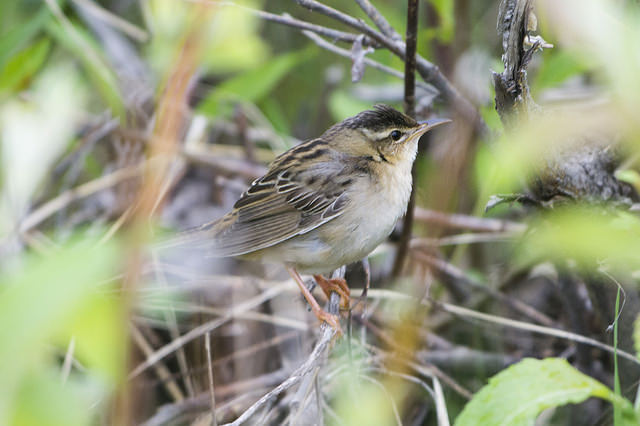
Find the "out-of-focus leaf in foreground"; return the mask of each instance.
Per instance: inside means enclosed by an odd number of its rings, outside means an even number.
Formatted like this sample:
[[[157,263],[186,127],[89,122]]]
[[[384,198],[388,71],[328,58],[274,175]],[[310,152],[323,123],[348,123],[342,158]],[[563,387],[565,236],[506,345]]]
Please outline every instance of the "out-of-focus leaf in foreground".
[[[274,58],[259,68],[245,72],[237,76],[227,80],[214,89],[200,104],[198,110],[210,116],[217,116],[221,111],[221,107],[225,101],[234,101],[257,102],[272,90],[284,77],[294,67],[305,59],[311,54],[312,50],[304,50],[286,54]]]
[[[47,56],[50,46],[48,39],[41,39],[26,48],[12,57],[4,67],[0,71],[0,95],[7,92],[20,89],[38,70],[42,65]]]
[[[640,251],[640,221],[633,215],[623,212],[604,212],[582,207],[565,207],[544,215],[532,225],[518,249],[519,259],[529,262],[544,260],[569,260],[576,261],[579,266],[589,269],[595,269],[604,264],[609,267],[629,270],[640,266],[638,255]]]
[[[0,277],[0,349],[0,424],[80,425],[89,423],[93,407],[105,402],[107,394],[122,377],[124,365],[124,328],[118,300],[114,298],[111,286],[105,283],[115,272],[118,250],[114,243],[98,246],[85,242],[80,244],[71,244],[45,257],[28,257],[17,270]],[[72,372],[65,384],[61,378],[60,359],[73,337],[75,344],[74,357],[87,369],[82,375]]]
[[[24,47],[24,44],[28,42],[35,34],[37,34],[48,21],[51,15],[46,5],[43,4],[38,11],[27,21],[15,26],[0,37],[0,69],[4,68],[6,63],[16,51]]]
[[[0,143],[2,163],[0,169],[2,197],[0,199],[0,236],[13,228],[16,219],[24,215],[29,203],[55,160],[61,155],[71,142],[76,127],[79,114],[85,109],[87,101],[87,93],[77,70],[68,64],[45,67],[30,88],[30,95],[28,99],[12,99],[0,107]]]
[[[488,384],[481,389],[466,406],[455,422],[456,426],[478,425],[515,426],[534,425],[536,418],[543,410],[571,403],[579,403],[590,397],[603,398],[622,408],[623,425],[637,425],[638,421],[630,403],[599,382],[583,374],[571,366],[565,359],[549,358],[543,360],[526,359],[504,370],[490,379]]]
[[[573,49],[601,66],[602,72],[614,97],[614,102],[620,113],[629,120],[628,125],[638,131],[638,122],[636,118],[639,104],[640,81],[637,77],[640,67],[640,52],[637,48],[640,38],[640,16],[625,6],[625,2],[620,2],[597,0],[567,0],[560,2],[552,0],[545,0],[538,3],[542,13],[541,20],[549,23],[563,47]]]
[[[175,54],[180,44],[184,42],[184,36],[197,19],[208,19],[200,40],[202,47],[201,67],[204,72],[220,73],[238,72],[256,67],[269,57],[269,45],[259,36],[260,18],[242,8],[260,9],[261,1],[253,0],[243,0],[221,4],[214,2],[190,2],[170,0],[151,0],[144,5],[147,12],[147,24],[152,31],[153,37],[148,48],[149,58],[153,68],[159,71],[168,69],[176,59]]]

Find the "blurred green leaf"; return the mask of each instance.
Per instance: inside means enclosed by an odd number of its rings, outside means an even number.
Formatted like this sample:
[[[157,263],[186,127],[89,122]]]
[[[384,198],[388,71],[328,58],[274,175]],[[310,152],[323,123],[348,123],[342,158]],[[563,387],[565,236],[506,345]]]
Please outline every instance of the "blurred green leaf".
[[[439,18],[439,25],[437,29],[434,29],[433,35],[442,42],[450,42],[453,36],[455,27],[454,12],[454,0],[430,0],[430,2],[437,13]]]
[[[82,426],[90,424],[90,412],[88,408],[93,401],[88,398],[91,394],[86,392],[86,387],[74,382],[67,382],[63,387],[59,374],[54,374],[53,370],[38,374],[30,374],[22,382],[17,396],[12,419],[8,424],[15,426],[31,426],[35,425],[44,426]]]
[[[13,56],[7,63],[5,67],[0,68],[0,93],[16,90],[19,90],[26,81],[32,78],[35,73],[40,69],[46,58],[50,48],[50,42],[46,39],[41,39]]]
[[[558,50],[552,50],[552,54],[545,55],[542,61],[539,69],[532,83],[532,91],[535,92],[547,88],[556,86],[573,76],[579,75],[590,69],[591,65],[582,56],[567,50],[560,49]]]
[[[0,106],[0,118],[2,162],[0,166],[0,173],[3,185],[0,189],[4,196],[0,198],[0,235],[10,232],[15,228],[15,219],[22,216],[42,183],[54,162],[68,147],[77,129],[77,116],[86,112],[87,91],[80,73],[70,62],[55,62],[44,67],[31,84],[28,98],[11,97]]]
[[[206,23],[199,35],[199,40],[201,52],[199,64],[203,72],[221,74],[253,69],[263,63],[270,55],[270,46],[259,32],[262,22],[259,17],[242,8],[260,9],[262,4],[261,0],[239,0],[222,7],[205,8],[200,3],[169,0],[149,0],[146,5],[148,24],[154,35],[147,49],[152,68],[162,75],[170,68],[176,59],[176,52],[180,50],[186,34],[192,29],[195,22],[202,17],[203,13],[208,14]]]
[[[636,170],[628,169],[620,169],[615,171],[615,177],[619,180],[626,182],[634,186],[636,190],[640,192],[640,174]]]
[[[329,103],[329,109],[335,121],[340,121],[348,117],[353,116],[364,110],[370,109],[372,105],[368,102],[357,99],[344,90],[337,90],[330,94]]]
[[[274,97],[265,97],[261,103],[261,109],[276,131],[282,134],[289,134],[291,130],[290,124],[279,102]]]
[[[16,26],[11,30],[0,38],[0,71],[5,65],[12,55],[40,31],[50,18],[50,14],[47,6],[43,5],[37,13],[30,19]]]
[[[207,34],[205,54],[203,58],[203,65],[210,71],[218,74],[239,71],[259,67],[270,55],[270,47],[264,38],[260,36],[259,30],[262,22],[257,16],[242,9],[242,6],[260,10],[262,1],[250,0],[239,0],[236,4],[241,7],[229,7],[219,9],[216,14]]]
[[[542,259],[570,259],[576,261],[583,268],[594,269],[604,262],[614,268],[636,268],[640,260],[637,255],[640,251],[640,221],[632,215],[624,212],[604,212],[583,207],[564,207],[544,215],[541,219],[532,225],[528,234],[523,237],[523,243],[518,250],[519,258],[530,262]]]
[[[32,256],[25,259],[23,267],[9,275],[0,276],[0,323],[6,325],[0,328],[0,378],[0,424],[7,424],[7,417],[30,419],[39,412],[44,416],[31,424],[59,424],[45,416],[53,410],[64,410],[78,413],[77,408],[78,401],[64,390],[65,386],[59,379],[44,385],[53,372],[59,372],[58,362],[53,355],[50,345],[57,341],[63,344],[63,351],[73,335],[76,339],[76,354],[88,369],[89,377],[93,374],[100,378],[101,386],[113,387],[122,377],[124,365],[124,347],[122,318],[113,301],[107,299],[108,286],[102,283],[114,275],[118,253],[116,244],[106,244],[99,247],[87,242],[67,246],[55,253],[43,258]],[[36,395],[23,391],[33,386],[33,380],[54,390],[49,390],[56,402],[54,407],[41,407],[34,399]],[[85,405],[83,410],[88,411],[90,406]],[[22,412],[24,408],[32,413]]]
[[[271,60],[259,68],[245,72],[239,75],[226,80],[217,87],[202,101],[198,107],[199,111],[208,115],[213,116],[220,114],[221,106],[227,102],[232,101],[241,101],[254,103],[258,101],[269,93],[287,73],[291,72],[294,67],[309,56],[313,52],[310,50],[304,50],[296,52],[290,53],[279,56]]]
[[[125,115],[125,110],[115,74],[107,62],[95,53],[100,51],[98,46],[90,35],[81,27],[77,25],[73,25],[73,34],[56,22],[50,22],[47,26],[47,30],[59,43],[70,51],[83,64],[88,76],[93,82],[98,91],[101,95],[105,103],[111,110],[114,115],[124,119]],[[90,51],[86,50],[90,47]]]
[[[534,425],[536,418],[543,410],[571,403],[579,403],[590,397],[602,398],[616,404],[622,409],[624,425],[637,425],[638,421],[629,401],[616,396],[611,390],[599,382],[580,372],[563,359],[549,358],[542,360],[526,359],[506,369],[490,379],[488,384],[479,391],[466,406],[455,422],[455,426],[478,425],[494,425],[515,426]]]

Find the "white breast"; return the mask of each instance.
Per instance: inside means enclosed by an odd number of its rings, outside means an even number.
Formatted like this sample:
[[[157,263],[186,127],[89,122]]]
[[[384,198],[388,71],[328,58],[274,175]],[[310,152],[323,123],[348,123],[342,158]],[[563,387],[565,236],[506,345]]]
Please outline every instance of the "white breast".
[[[343,215],[336,219],[344,223],[346,230],[345,237],[342,242],[344,254],[351,262],[356,261],[366,256],[385,240],[392,231],[398,219],[405,213],[411,190],[411,169],[410,165],[403,170],[398,170],[380,180],[385,181],[384,185],[377,183],[373,191],[369,182],[362,182],[363,188],[354,188],[360,195],[357,199],[359,204],[352,207]],[[369,194],[365,197],[361,195]]]

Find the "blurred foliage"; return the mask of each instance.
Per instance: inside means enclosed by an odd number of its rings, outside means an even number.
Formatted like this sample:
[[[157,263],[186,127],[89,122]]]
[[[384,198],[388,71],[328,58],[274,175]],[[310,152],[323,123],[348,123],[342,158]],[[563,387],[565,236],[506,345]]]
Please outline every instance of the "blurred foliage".
[[[198,106],[198,111],[213,117],[224,115],[228,116],[232,109],[233,104],[240,102],[256,103],[260,101],[268,94],[273,91],[275,86],[288,74],[293,72],[294,67],[311,56],[312,51],[307,49],[303,51],[284,54],[271,59],[258,68],[247,71],[226,80],[212,90],[209,94]],[[223,109],[225,105],[229,108]]]
[[[596,269],[604,265],[618,271],[636,270],[640,265],[640,260],[636,254],[640,249],[640,221],[637,216],[624,212],[613,212],[609,214],[598,210],[579,207],[559,209],[541,217],[539,221],[532,223],[532,231],[523,238],[519,245],[518,255],[523,260],[534,263],[546,259],[572,259],[581,267],[587,269]]]
[[[122,380],[125,356],[123,312],[119,299],[113,295],[113,286],[105,284],[115,269],[119,255],[119,245],[111,243],[97,247],[89,241],[69,242],[64,248],[44,257],[33,255],[27,257],[0,277],[0,320],[5,326],[0,329],[0,375],[2,379],[0,390],[0,423],[15,425],[86,425],[99,416],[101,408],[109,403],[109,395]],[[67,347],[75,347],[71,355],[86,369],[87,374],[72,374],[61,379],[59,358],[65,354]]]

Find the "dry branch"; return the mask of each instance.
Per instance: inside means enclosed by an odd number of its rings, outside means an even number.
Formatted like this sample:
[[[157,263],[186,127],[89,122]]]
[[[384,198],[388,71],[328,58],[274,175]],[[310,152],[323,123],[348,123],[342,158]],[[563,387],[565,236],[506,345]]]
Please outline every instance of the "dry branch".
[[[256,413],[267,404],[283,392],[297,384],[312,371],[320,366],[320,362],[323,360],[323,356],[329,348],[332,341],[336,334],[336,330],[323,323],[322,330],[322,335],[309,356],[304,363],[293,372],[289,378],[261,398],[232,423],[226,424],[229,426],[238,426],[245,423]],[[340,297],[337,293],[333,292],[329,303],[328,312],[335,315],[339,314]]]

